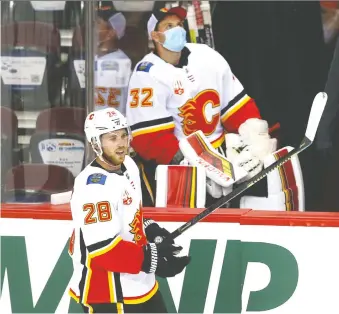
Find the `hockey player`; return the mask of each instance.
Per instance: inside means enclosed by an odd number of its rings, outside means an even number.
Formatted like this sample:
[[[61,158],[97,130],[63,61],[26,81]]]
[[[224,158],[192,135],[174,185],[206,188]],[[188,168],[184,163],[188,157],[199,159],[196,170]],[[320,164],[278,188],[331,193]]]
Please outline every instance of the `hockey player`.
[[[141,206],[141,195],[139,173],[137,166],[127,154],[129,149],[130,133],[125,117],[115,109],[108,108],[90,113],[87,117],[85,123],[85,130],[86,136],[97,156],[76,178],[71,201],[71,210],[75,228],[70,241],[69,253],[73,260],[74,270],[70,288],[70,295],[78,302],[82,303],[85,313],[163,313],[166,309],[156,281],[155,275],[162,277],[171,277],[181,272],[191,260],[189,256],[176,256],[183,248],[168,240],[154,242],[156,237],[166,238],[169,233],[166,229],[162,228],[153,221],[144,219]]]
[[[120,12],[115,11],[112,5],[108,6],[103,5],[98,7],[97,12],[96,26],[97,42],[97,53],[95,57],[95,109],[98,110],[109,107],[117,109],[123,114],[125,114],[125,107],[127,99],[127,93],[128,83],[131,73],[131,60],[119,47],[119,40],[125,35],[126,21],[124,15]]]
[[[251,134],[268,134],[268,126],[266,121],[261,120],[260,113],[253,99],[247,95],[242,85],[232,72],[227,62],[218,52],[203,44],[193,44],[186,43],[186,32],[182,24],[186,18],[186,10],[181,7],[174,7],[169,10],[165,9],[154,11],[149,20],[147,26],[149,37],[153,42],[155,47],[154,52],[147,54],[136,66],[130,79],[128,100],[126,110],[126,115],[132,130],[133,138],[133,148],[143,160],[146,170],[151,174],[143,178],[151,181],[154,176],[154,170],[157,164],[179,164],[184,158],[177,141],[200,129],[214,147],[225,154],[225,133],[238,133],[239,129],[243,130],[247,141],[246,147],[255,146],[255,150],[262,156],[266,154],[266,150],[271,144],[269,136],[261,137],[266,140],[250,144]],[[249,174],[253,176],[261,170],[263,165],[262,161],[247,148],[241,154],[242,141],[237,140],[229,143],[227,150],[232,153],[232,162],[236,162],[245,167]],[[207,184],[211,195],[215,196],[214,189],[220,189],[211,182]],[[151,195],[151,185],[146,182],[145,187]],[[268,152],[275,150],[270,147]],[[232,149],[232,142],[236,146]],[[235,157],[239,155],[238,162]]]

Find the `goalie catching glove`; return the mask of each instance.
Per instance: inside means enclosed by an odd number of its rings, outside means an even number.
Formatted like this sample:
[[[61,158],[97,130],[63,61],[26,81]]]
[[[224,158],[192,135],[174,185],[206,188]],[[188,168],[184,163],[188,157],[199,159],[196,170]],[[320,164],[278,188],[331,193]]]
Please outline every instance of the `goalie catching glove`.
[[[142,271],[146,273],[154,273],[158,276],[163,278],[172,277],[182,272],[185,267],[189,264],[190,260],[190,256],[176,256],[182,251],[182,247],[174,244],[169,241],[164,241],[158,244],[154,243],[150,243],[144,246],[144,260],[142,266]]]
[[[268,126],[267,121],[255,118],[252,118],[245,121],[238,129],[239,134],[230,133],[226,135],[226,156],[232,163],[244,169],[249,174],[241,181],[247,180],[259,173],[263,168],[263,161],[266,156],[274,152],[277,148],[277,139],[271,138],[268,132]]]

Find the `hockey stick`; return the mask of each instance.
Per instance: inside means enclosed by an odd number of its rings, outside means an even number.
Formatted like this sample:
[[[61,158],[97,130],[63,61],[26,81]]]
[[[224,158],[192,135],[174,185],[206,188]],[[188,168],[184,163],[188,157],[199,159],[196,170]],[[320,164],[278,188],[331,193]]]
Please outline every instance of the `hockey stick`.
[[[234,198],[265,177],[272,171],[285,163],[293,157],[293,156],[298,154],[307,148],[313,143],[321,117],[327,101],[327,93],[321,92],[315,96],[312,106],[306,130],[305,136],[298,148],[292,150],[286,155],[275,162],[247,181],[243,182],[227,195],[221,198],[215,203],[204,210],[192,219],[174,231],[168,238],[175,239],[184,232],[220,207]]]
[[[198,31],[198,35],[199,43],[206,44],[206,36],[205,32],[203,16],[200,5],[200,1],[196,0],[192,1],[192,3],[194,8],[196,23]]]

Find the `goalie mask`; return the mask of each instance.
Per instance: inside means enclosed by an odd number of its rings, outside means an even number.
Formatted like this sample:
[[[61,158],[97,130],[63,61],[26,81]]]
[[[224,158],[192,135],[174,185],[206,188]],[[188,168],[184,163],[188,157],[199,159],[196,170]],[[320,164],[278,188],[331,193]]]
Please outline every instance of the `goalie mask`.
[[[86,117],[84,129],[88,142],[90,142],[93,149],[97,156],[103,161],[104,161],[102,141],[101,138],[102,135],[123,129],[127,129],[128,139],[128,148],[132,137],[131,132],[126,119],[118,110],[111,108],[108,108],[92,112]]]

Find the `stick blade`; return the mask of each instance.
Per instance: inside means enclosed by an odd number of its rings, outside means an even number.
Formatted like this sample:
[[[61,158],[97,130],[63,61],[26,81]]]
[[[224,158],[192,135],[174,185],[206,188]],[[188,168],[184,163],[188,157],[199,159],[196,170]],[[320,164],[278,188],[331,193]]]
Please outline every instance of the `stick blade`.
[[[319,123],[323,113],[328,97],[326,93],[324,92],[319,92],[315,97],[311,108],[305,136],[312,142],[313,142],[318,128]]]

